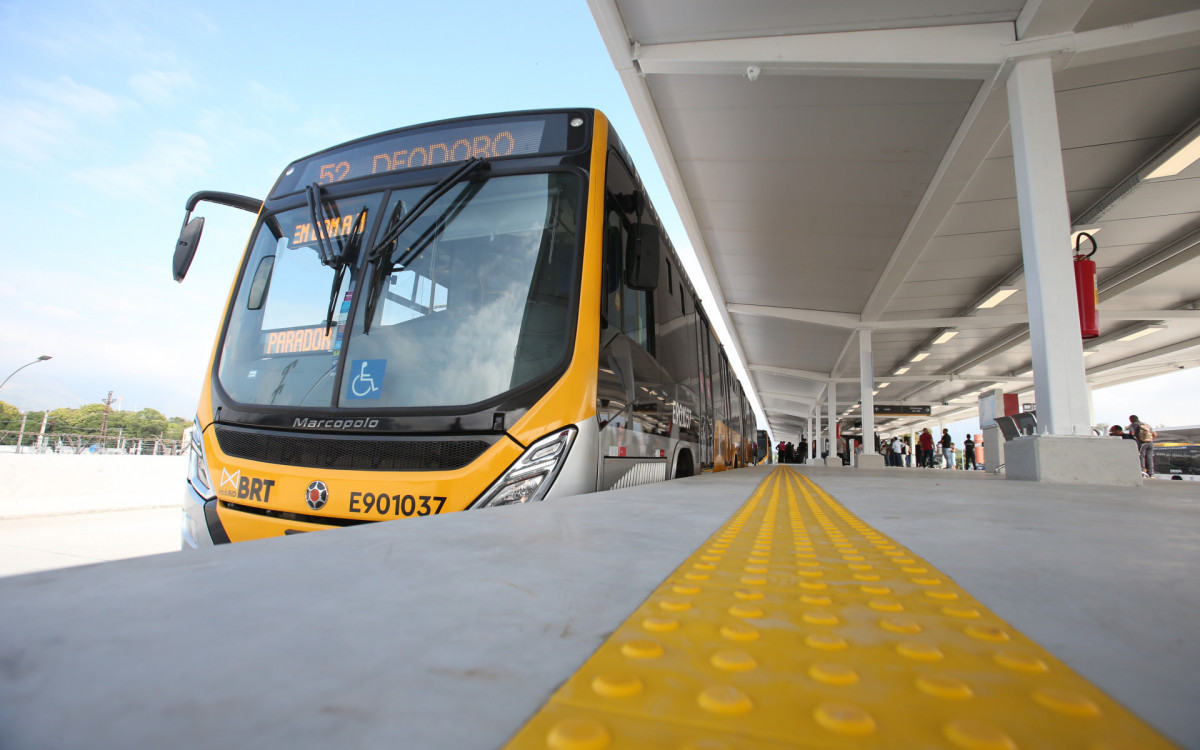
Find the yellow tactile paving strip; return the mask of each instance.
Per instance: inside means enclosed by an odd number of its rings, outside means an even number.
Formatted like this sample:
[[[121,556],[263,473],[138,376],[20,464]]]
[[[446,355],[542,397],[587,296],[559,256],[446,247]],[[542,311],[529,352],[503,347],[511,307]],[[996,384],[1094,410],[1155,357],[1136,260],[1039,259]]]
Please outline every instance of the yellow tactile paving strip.
[[[808,478],[785,466],[773,471],[735,515],[658,588],[514,737],[507,747],[594,750],[609,748],[676,748],[694,750],[729,748],[964,748],[968,750],[1169,748],[1173,745],[1028,638],[1020,634],[926,562],[855,517]]]

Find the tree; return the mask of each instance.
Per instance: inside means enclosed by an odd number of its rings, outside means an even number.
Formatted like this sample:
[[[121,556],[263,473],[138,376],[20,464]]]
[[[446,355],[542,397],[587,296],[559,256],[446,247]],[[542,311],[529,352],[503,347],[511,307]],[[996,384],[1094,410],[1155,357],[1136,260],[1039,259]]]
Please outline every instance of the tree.
[[[0,400],[0,430],[18,429],[20,422],[20,411],[14,406]]]
[[[190,425],[190,420],[179,417],[168,418],[156,409],[146,408],[137,412],[127,411],[108,411],[106,437],[114,440],[118,435],[127,440],[148,439],[181,440],[184,429]],[[74,408],[59,408],[48,412],[46,430],[50,434],[82,436],[71,441],[80,451],[99,437],[101,425],[104,424],[106,407],[102,402]],[[16,442],[23,415],[16,406],[0,401],[0,443],[11,445]],[[40,430],[44,411],[25,413],[27,435],[36,435]]]

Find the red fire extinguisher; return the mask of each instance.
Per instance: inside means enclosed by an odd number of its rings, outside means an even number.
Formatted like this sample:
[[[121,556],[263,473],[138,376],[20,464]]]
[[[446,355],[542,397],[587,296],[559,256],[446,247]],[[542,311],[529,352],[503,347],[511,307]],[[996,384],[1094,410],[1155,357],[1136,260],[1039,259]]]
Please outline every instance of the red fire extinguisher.
[[[1097,268],[1096,263],[1089,259],[1095,254],[1097,247],[1095,239],[1089,233],[1081,232],[1076,239],[1074,266],[1076,290],[1082,339],[1095,338],[1099,336]],[[1084,255],[1080,247],[1082,240],[1085,236],[1092,244],[1092,252]]]

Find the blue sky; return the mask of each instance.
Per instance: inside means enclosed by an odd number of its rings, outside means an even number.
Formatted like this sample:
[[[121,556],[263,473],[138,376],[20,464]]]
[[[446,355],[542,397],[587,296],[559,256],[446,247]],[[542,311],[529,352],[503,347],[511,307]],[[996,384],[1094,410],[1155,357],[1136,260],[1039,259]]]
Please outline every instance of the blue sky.
[[[0,399],[27,410],[96,403],[112,390],[124,409],[156,408],[171,416],[192,416],[226,295],[251,226],[249,216],[233,209],[205,206],[206,230],[196,261],[182,286],[171,280],[170,261],[186,198],[197,189],[215,189],[262,197],[288,161],[339,142],[396,127],[461,115],[546,107],[598,107],[612,118],[638,165],[676,246],[685,254],[691,251],[630,105],[583,0],[527,0],[502,4],[455,0],[436,3],[365,2],[264,4],[241,2],[45,2],[2,0],[0,10],[0,169],[1,260],[0,291],[9,324],[0,329],[0,376],[45,353],[54,358],[22,371],[5,387]],[[1140,408],[1155,423],[1200,424],[1200,403],[1167,377],[1154,386],[1126,386],[1096,392],[1097,421],[1118,421]]]
[[[419,122],[496,111],[576,106],[601,108],[612,118],[648,180],[660,210],[670,203],[622,87],[583,0],[415,3],[371,2],[261,4],[241,2],[6,2],[0,5],[0,164],[7,179],[0,183],[0,210],[5,226],[0,292],[11,323],[0,332],[0,372],[5,374],[45,353],[54,359],[20,372],[0,397],[26,410],[98,402],[112,389],[125,409],[155,407],[174,417],[193,414],[220,314],[252,221],[239,211],[205,205],[206,229],[195,263],[182,286],[171,280],[170,261],[186,198],[197,189],[215,189],[262,197],[288,161],[348,139]],[[671,235],[684,242],[678,220]]]

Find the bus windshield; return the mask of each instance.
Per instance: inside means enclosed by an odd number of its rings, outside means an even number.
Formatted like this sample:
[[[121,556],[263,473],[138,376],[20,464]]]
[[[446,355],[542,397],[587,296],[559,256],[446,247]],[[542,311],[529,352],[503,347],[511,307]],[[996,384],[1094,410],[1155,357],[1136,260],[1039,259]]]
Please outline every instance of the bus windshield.
[[[568,173],[483,177],[458,184],[441,196],[388,246],[346,258],[349,264],[338,290],[332,290],[336,267],[323,265],[308,206],[277,213],[261,222],[238,292],[221,353],[218,377],[227,394],[243,404],[373,409],[462,406],[490,399],[542,376],[564,363],[571,341],[571,303],[577,272],[580,179]],[[385,235],[384,227],[407,215],[430,188],[426,186],[331,201],[321,220],[334,249],[351,241],[360,227],[367,237]],[[339,393],[333,393],[339,365],[344,369]]]

